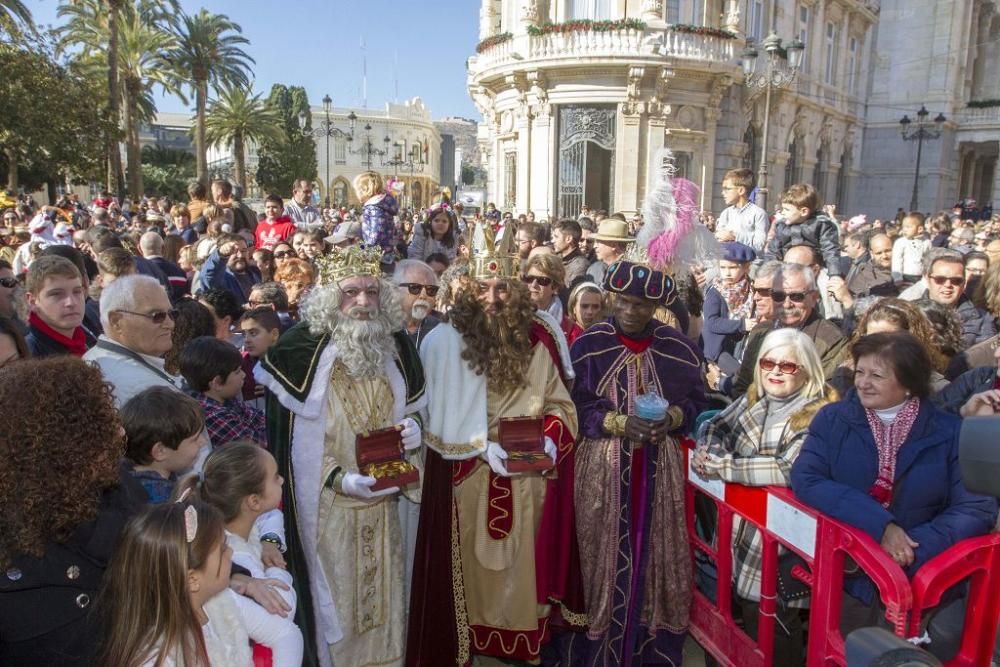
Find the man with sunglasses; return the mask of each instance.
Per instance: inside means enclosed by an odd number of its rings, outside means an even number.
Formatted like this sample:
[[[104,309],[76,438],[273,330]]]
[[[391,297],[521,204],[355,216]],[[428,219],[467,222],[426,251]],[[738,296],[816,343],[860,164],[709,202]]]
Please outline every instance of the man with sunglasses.
[[[771,297],[775,311],[775,320],[763,322],[754,327],[748,335],[740,367],[733,381],[730,394],[734,399],[741,397],[746,392],[753,380],[754,365],[765,336],[771,330],[783,327],[792,327],[800,330],[812,339],[820,355],[825,376],[828,380],[847,354],[848,340],[838,326],[820,317],[817,306],[819,298],[815,275],[810,267],[784,262],[774,276]]]
[[[437,275],[429,265],[419,260],[408,259],[397,262],[393,275],[393,281],[396,286],[405,319],[406,332],[418,350],[421,343],[429,332],[442,322],[435,314],[436,297],[439,290]]]
[[[975,305],[965,294],[966,276],[963,256],[954,250],[934,249],[928,255],[924,280],[927,286],[926,296],[931,300],[954,311],[962,325],[963,348],[968,348],[997,334],[997,328],[993,316]]]
[[[165,370],[163,357],[173,346],[172,336],[176,316],[166,291],[155,278],[139,274],[120,277],[103,289],[100,300],[101,321],[104,331],[93,348],[82,358],[98,366],[106,379],[113,387],[116,405],[121,406],[141,391],[154,386],[164,386],[180,391],[183,381]]]

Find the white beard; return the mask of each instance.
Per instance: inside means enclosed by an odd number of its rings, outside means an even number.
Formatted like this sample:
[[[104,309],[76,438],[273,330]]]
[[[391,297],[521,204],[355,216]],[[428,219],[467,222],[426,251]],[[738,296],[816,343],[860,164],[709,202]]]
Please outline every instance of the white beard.
[[[332,342],[337,346],[339,358],[353,377],[373,377],[383,372],[384,361],[391,355],[394,343],[391,336],[392,328],[380,315],[372,320],[359,320],[342,314],[331,332]]]
[[[411,307],[410,315],[411,319],[417,322],[421,322],[425,319],[432,309],[432,305],[423,300],[419,300],[414,302],[414,303]]]

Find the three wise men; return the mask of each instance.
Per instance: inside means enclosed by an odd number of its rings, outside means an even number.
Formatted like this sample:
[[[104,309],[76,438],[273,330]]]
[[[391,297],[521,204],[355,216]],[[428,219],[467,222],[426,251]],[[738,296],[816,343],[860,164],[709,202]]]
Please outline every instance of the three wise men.
[[[583,608],[566,608],[574,592],[569,579],[575,546],[572,511],[573,449],[577,427],[576,412],[567,389],[570,370],[549,327],[536,317],[526,285],[517,279],[518,258],[510,249],[510,233],[495,251],[491,225],[477,226],[469,284],[459,290],[447,322],[437,326],[424,340],[420,352],[427,380],[428,416],[425,426],[426,470],[413,574],[406,665],[431,667],[469,664],[474,654],[537,662],[552,618],[569,617]],[[506,469],[512,458],[499,442],[499,420],[524,416],[543,419],[544,454],[555,463],[552,471],[512,474]]]
[[[255,369],[255,380],[271,389],[267,407],[269,439],[281,474],[289,481],[282,493],[288,543],[287,559],[298,596],[296,621],[306,638],[307,665],[402,665],[406,622],[404,591],[404,546],[397,509],[400,488],[372,489],[377,480],[358,471],[356,436],[397,425],[408,462],[420,467],[421,428],[414,418],[426,403],[423,374],[416,351],[402,328],[403,315],[393,284],[380,276],[380,251],[354,246],[319,259],[319,280],[302,309],[303,321],[285,333]],[[419,486],[403,488],[408,497]]]
[[[623,665],[681,664],[693,584],[684,510],[685,469],[678,437],[689,430],[699,412],[708,407],[701,372],[702,356],[697,345],[674,329],[653,318],[656,309],[677,297],[671,277],[642,264],[620,261],[610,267],[603,286],[613,295],[612,318],[589,328],[571,347],[576,377],[572,393],[580,419],[580,439],[576,452],[576,527],[588,618],[586,639],[574,637],[573,655],[586,658],[580,664],[604,667]],[[662,415],[638,416],[637,398],[652,393],[670,403]]]

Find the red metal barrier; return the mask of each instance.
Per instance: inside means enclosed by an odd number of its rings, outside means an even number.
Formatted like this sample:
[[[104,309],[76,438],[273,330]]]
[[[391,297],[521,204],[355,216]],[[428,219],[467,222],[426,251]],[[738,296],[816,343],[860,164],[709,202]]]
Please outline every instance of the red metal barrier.
[[[945,590],[962,580],[970,579],[968,610],[959,653],[947,666],[988,666],[1000,613],[1000,534],[963,541],[922,566],[912,582],[876,541],[863,532],[836,521],[799,502],[788,488],[743,486],[702,480],[689,468],[686,489],[688,532],[693,551],[705,553],[717,566],[715,602],[695,587],[690,624],[692,636],[721,664],[733,667],[769,667],[772,663],[775,626],[778,544],[802,557],[812,573],[795,568],[793,573],[812,588],[807,653],[808,667],[845,666],[844,641],[839,629],[845,562],[848,555],[875,584],[889,622],[901,638],[919,634],[922,611],[937,606]],[[732,528],[735,515],[751,523],[760,531],[763,543],[760,609],[757,641],[750,638],[734,621],[732,611]],[[713,544],[699,537],[695,526],[695,496],[709,497],[718,512]]]

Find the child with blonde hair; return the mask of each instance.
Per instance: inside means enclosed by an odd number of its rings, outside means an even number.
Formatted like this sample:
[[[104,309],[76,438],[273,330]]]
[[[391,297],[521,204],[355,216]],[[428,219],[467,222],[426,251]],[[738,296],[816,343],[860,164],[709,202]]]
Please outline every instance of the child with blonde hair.
[[[394,196],[388,192],[382,176],[373,170],[359,174],[354,180],[353,185],[358,198],[362,205],[362,241],[367,246],[378,246],[383,250],[383,263],[392,263],[395,259],[395,249],[398,242],[395,217],[398,213],[398,204]]]
[[[253,666],[250,641],[272,648],[275,667],[301,665],[304,641],[297,627],[274,622],[275,617],[251,600],[229,589],[232,552],[225,539],[223,518],[217,510],[206,503],[183,500],[151,507],[128,523],[109,570],[98,607],[103,611],[107,636],[97,664],[112,667],[168,667]]]

